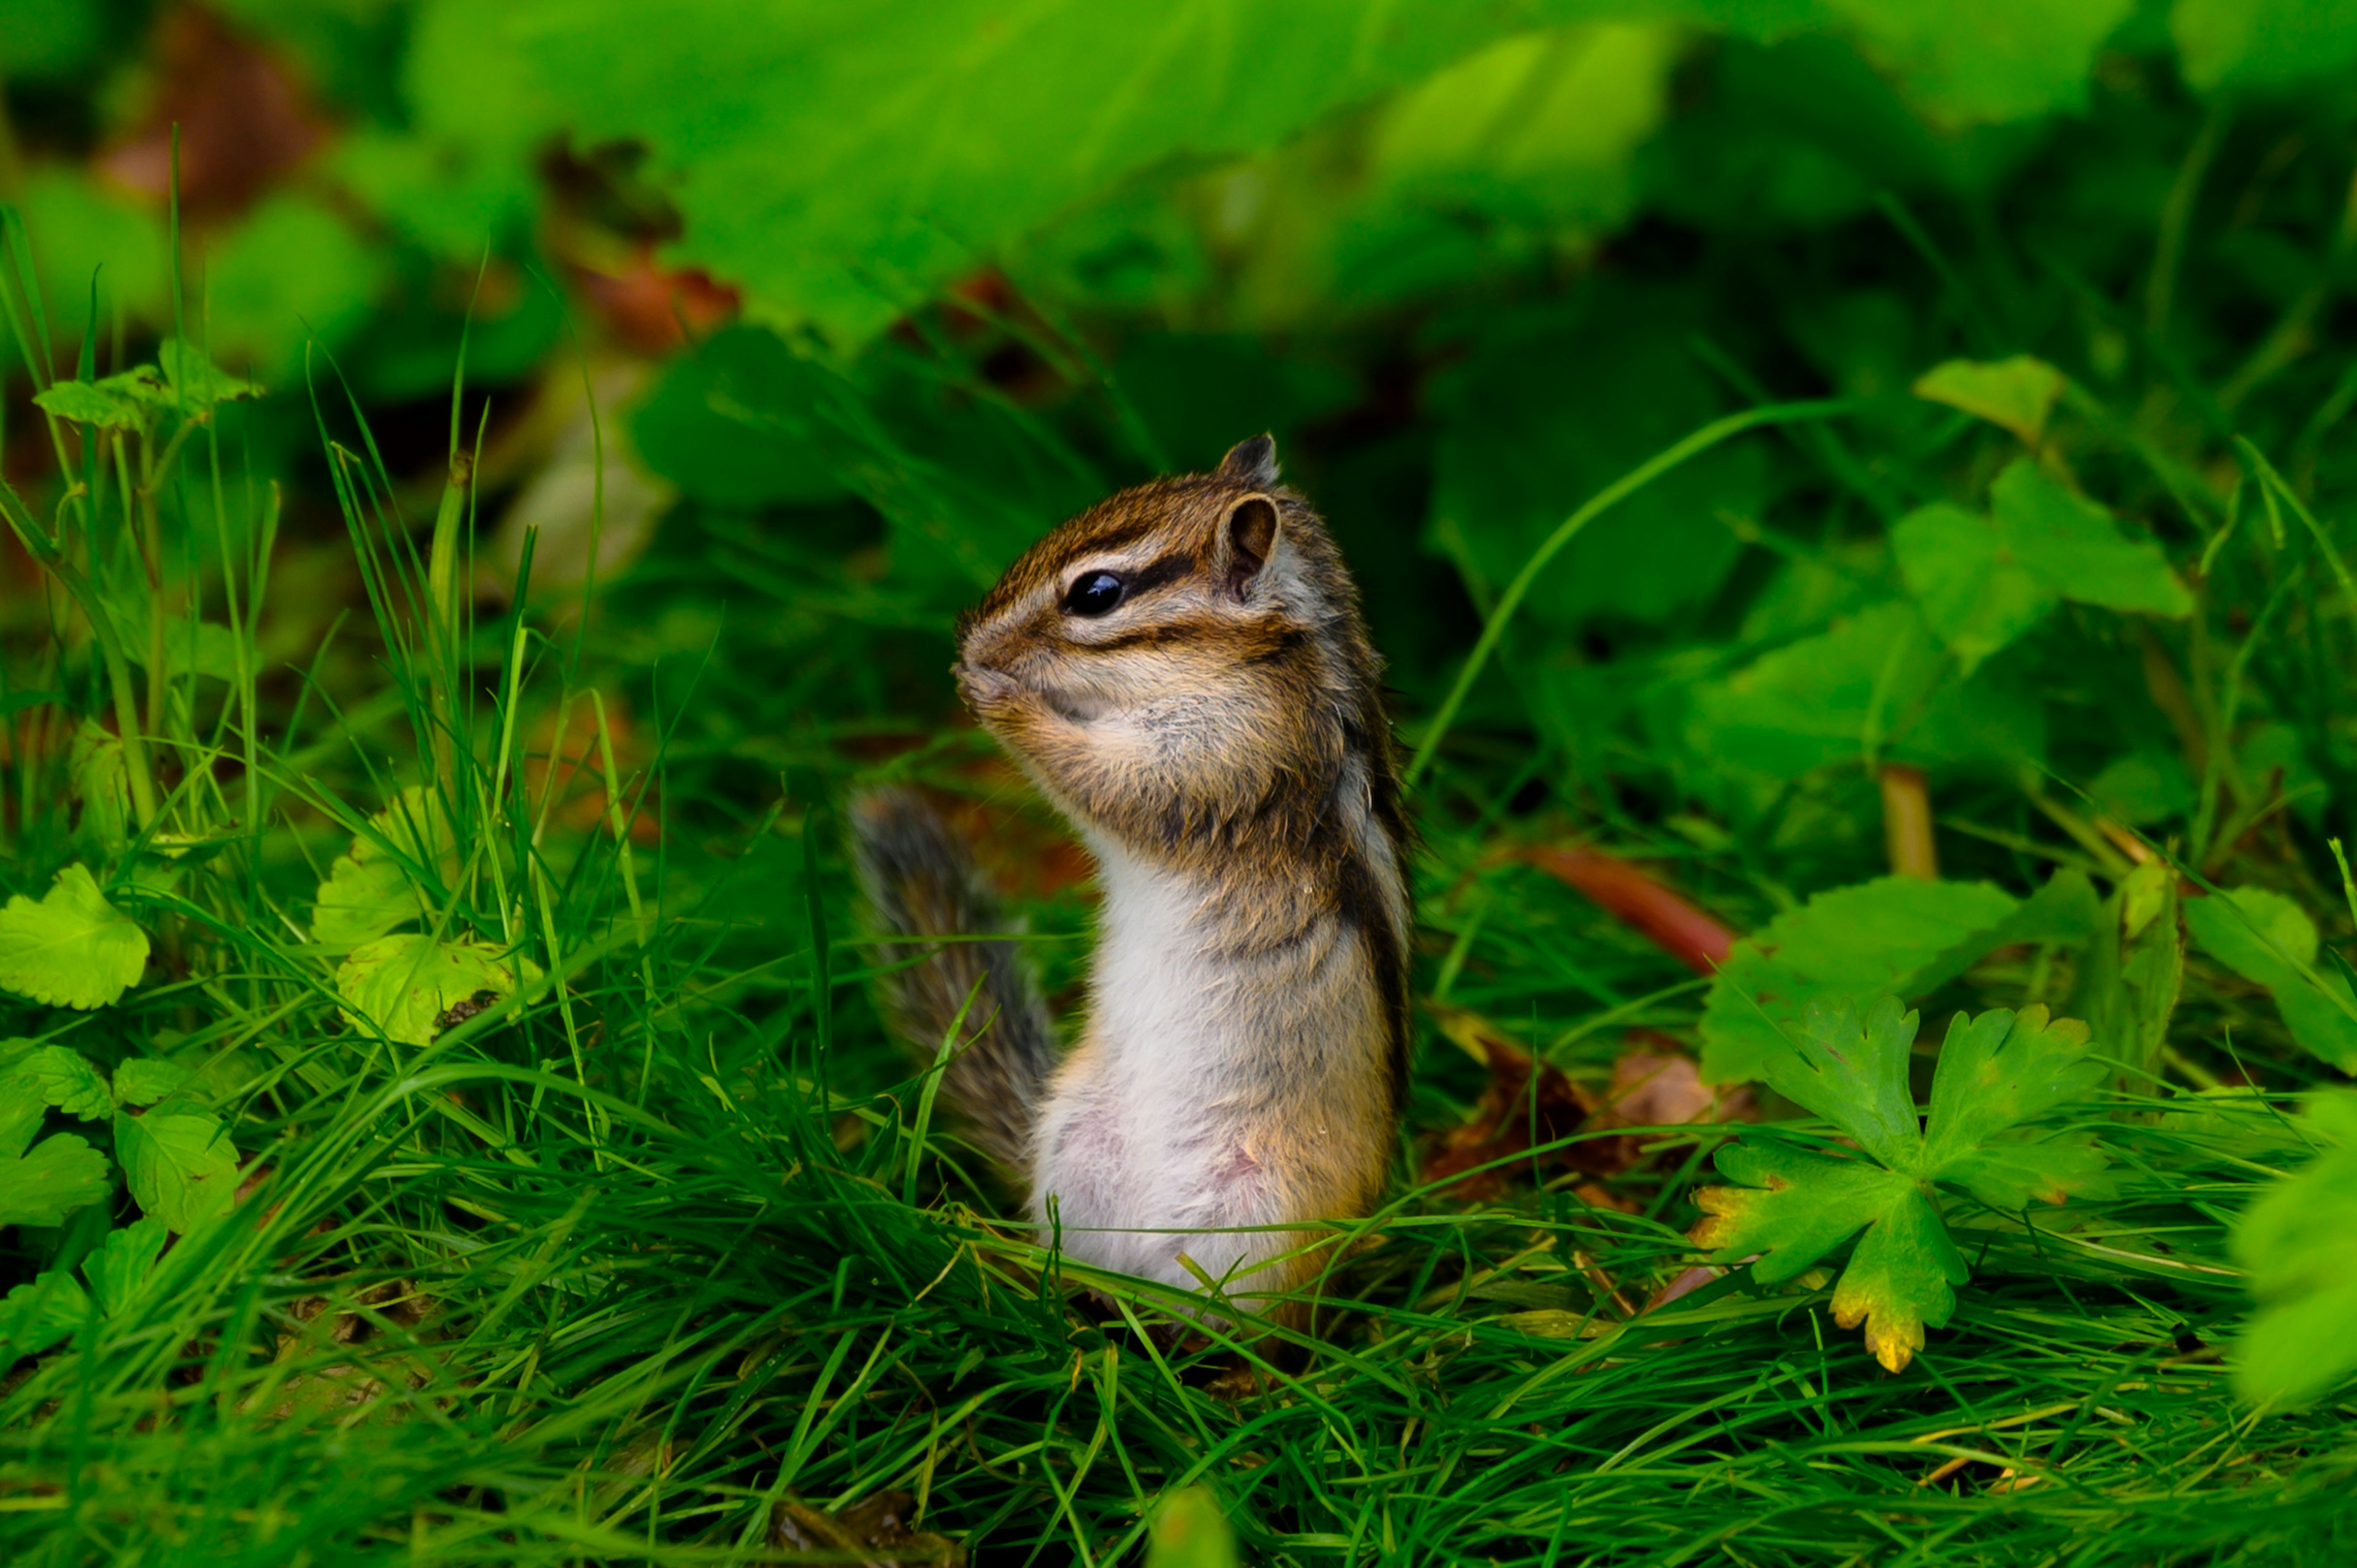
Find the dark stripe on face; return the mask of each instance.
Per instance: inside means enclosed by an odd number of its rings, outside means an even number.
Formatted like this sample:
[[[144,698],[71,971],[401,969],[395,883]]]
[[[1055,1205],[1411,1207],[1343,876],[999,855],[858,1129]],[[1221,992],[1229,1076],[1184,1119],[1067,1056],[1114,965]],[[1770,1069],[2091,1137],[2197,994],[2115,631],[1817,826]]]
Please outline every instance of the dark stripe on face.
[[[1198,563],[1192,553],[1181,551],[1161,556],[1129,575],[1127,598],[1133,599],[1141,594],[1161,587],[1188,576],[1195,571]]]

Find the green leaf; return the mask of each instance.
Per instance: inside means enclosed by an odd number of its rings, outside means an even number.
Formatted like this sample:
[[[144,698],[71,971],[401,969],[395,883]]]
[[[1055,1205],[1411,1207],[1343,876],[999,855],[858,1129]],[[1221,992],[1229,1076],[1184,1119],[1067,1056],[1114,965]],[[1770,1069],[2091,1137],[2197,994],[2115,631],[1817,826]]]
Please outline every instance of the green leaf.
[[[2126,1065],[2132,1084],[2156,1069],[2182,983],[2184,944],[2174,872],[2155,861],[2136,866],[2108,898],[2079,976],[2071,1008],[2085,1018],[2104,1050]]]
[[[115,1101],[121,1105],[142,1106],[158,1102],[185,1086],[191,1077],[188,1071],[174,1063],[158,1058],[136,1058],[122,1063],[115,1071],[113,1088]]]
[[[1736,945],[1707,993],[1702,1024],[1702,1077],[1721,1084],[1751,1079],[1787,1056],[1787,1034],[1797,1031],[1811,1003],[1844,999],[1859,1004],[1878,994],[1915,994],[1915,976],[1940,969],[1946,979],[1989,950],[1994,934],[2022,905],[1988,883],[1931,882],[1895,876],[1819,894]]]
[[[2184,920],[2193,941],[2205,952],[2244,978],[2267,988],[2292,1036],[2305,1049],[2344,1071],[2357,1072],[2357,997],[2344,973],[2319,969],[2319,943],[2317,929],[2309,917],[2287,897],[2265,888],[2227,889],[2225,897],[2186,900]]]
[[[336,977],[345,1019],[355,1028],[380,1032],[393,1042],[424,1046],[456,1021],[447,1016],[462,1004],[486,1005],[514,993],[518,988],[517,969],[497,948],[476,941],[442,941],[423,933],[382,938],[355,949],[344,961]],[[541,972],[529,960],[520,960],[525,986],[536,982]]]
[[[1947,504],[1933,504],[1909,514],[1891,528],[1891,543],[1904,581],[1926,618],[1968,671],[2033,628],[2062,596],[2014,560],[2007,542],[1989,519]]]
[[[1147,1568],[1237,1568],[1239,1558],[1233,1531],[1218,1496],[1210,1487],[1199,1484],[1173,1493],[1164,1500],[1151,1529],[1146,1557]]]
[[[2086,1030],[2073,1021],[2050,1022],[2043,1006],[1953,1019],[1935,1069],[1929,1120],[1920,1123],[1909,1088],[1909,1064],[1919,1019],[1885,997],[1862,1018],[1850,1000],[1812,1006],[1792,1048],[1768,1065],[1769,1084],[1847,1134],[1865,1158],[1804,1153],[1761,1133],[1748,1133],[1717,1154],[1718,1170],[1739,1186],[1702,1189],[1695,1199],[1706,1217],[1693,1235],[1723,1265],[1759,1255],[1754,1276],[1764,1284],[1793,1278],[1855,1234],[1863,1234],[1833,1294],[1834,1316],[1845,1328],[1864,1325],[1867,1347],[1892,1372],[1902,1370],[1923,1343],[1924,1328],[1945,1326],[1957,1305],[1953,1288],[1969,1277],[1942,1219],[1937,1183],[1962,1185],[1992,1207],[2018,1209],[2033,1195],[2057,1202],[2099,1180],[2104,1159],[2086,1137],[2051,1134],[2034,1124],[2096,1089],[2104,1069],[2087,1058]]]
[[[78,725],[70,752],[70,765],[81,811],[77,826],[78,837],[100,855],[112,855],[129,841],[132,817],[127,769],[121,740],[112,732],[85,719]]]
[[[61,1133],[40,1141],[20,1155],[0,1161],[0,1224],[58,1225],[70,1211],[103,1198],[110,1189],[107,1160],[82,1137]]]
[[[631,416],[631,432],[640,454],[651,470],[676,484],[686,496],[724,506],[816,503],[840,496],[844,489],[808,421],[826,401],[821,371],[797,357],[776,333],[758,328],[734,327],[715,334],[672,361],[654,389]],[[768,415],[758,435],[722,409]]]
[[[112,1231],[100,1248],[82,1262],[81,1268],[101,1315],[111,1316],[120,1314],[138,1295],[164,1247],[167,1234],[166,1226],[155,1218],[145,1218]]]
[[[78,1052],[64,1047],[49,1046],[37,1049],[19,1060],[11,1070],[10,1079],[23,1081],[48,1104],[81,1120],[101,1120],[112,1113],[113,1102],[105,1077]]]
[[[437,791],[414,786],[399,792],[386,810],[371,818],[365,831],[352,838],[349,853],[334,861],[329,877],[319,886],[312,934],[318,942],[333,946],[357,945],[382,936],[403,924],[432,914],[431,894],[453,881],[457,871],[456,837]]]
[[[1890,758],[1930,766],[2037,756],[2044,747],[2044,711],[2035,698],[1995,683],[1987,673],[1960,684],[1948,677],[1936,632],[1911,603],[1890,599],[1850,613],[1825,631],[1770,652],[1730,676],[1695,690],[1687,742],[1695,754],[1778,778],[1794,778],[1826,764],[1859,762],[1871,748]]]
[[[220,368],[200,349],[177,337],[165,339],[157,352],[161,368],[178,402],[183,406],[210,406],[222,402],[261,397],[264,389],[253,381],[230,374]]]
[[[27,1283],[16,1286],[0,1303],[0,1344],[13,1352],[12,1358],[36,1355],[70,1337],[89,1317],[91,1308],[88,1295],[65,1269],[50,1269]]]
[[[2044,361],[2023,354],[2002,361],[1984,362],[1960,360],[1946,361],[1919,378],[1910,389],[1918,397],[1949,405],[2006,428],[2033,449],[2040,446],[2047,421],[2068,381],[2061,372]]]
[[[144,1211],[177,1235],[230,1209],[238,1182],[238,1155],[219,1115],[182,1103],[140,1112],[118,1112],[114,1120],[116,1156],[122,1163],[131,1195]]]
[[[19,894],[0,909],[0,987],[45,1004],[86,1010],[111,1004],[143,976],[149,948],[146,933],[110,905],[85,867],[76,863],[60,871],[52,888],[38,905]]]
[[[682,0],[651,29],[642,6],[625,0],[536,0],[477,26],[490,50],[520,53],[530,91],[550,100],[544,131],[567,124],[585,145],[631,135],[653,149],[649,166],[685,219],[679,255],[745,286],[754,319],[816,327],[839,348],[855,347],[1021,234],[1136,172],[1176,157],[1211,159],[1274,145],[1331,110],[1418,79],[1483,44],[1552,19],[1551,5],[1469,6],[1416,0],[1372,11],[1351,0],[1310,0],[1244,12],[1208,0],[1149,9],[1053,0],[1012,14],[994,0],[950,0],[921,7]]]
[[[2298,1405],[2322,1398],[2357,1371],[2357,1249],[2350,1240],[2357,1232],[2357,1092],[2343,1090],[2317,1097],[2302,1123],[2319,1152],[2307,1167],[2274,1185],[2245,1213],[2233,1232],[2233,1251],[2260,1306],[2233,1357],[2237,1390],[2247,1399]]]
[[[182,615],[167,615],[165,619],[163,653],[167,671],[176,676],[193,675],[224,681],[234,680],[238,668],[238,643],[230,628],[212,622],[192,622]],[[124,655],[133,663],[145,669],[148,660],[149,646],[144,609],[136,620],[126,623],[134,629],[124,641]]]
[[[57,382],[35,396],[35,403],[53,415],[95,428],[138,429],[145,424],[146,414],[140,400],[118,387],[74,381]]]
[[[2026,459],[2011,463],[1992,485],[1991,499],[1996,527],[2016,560],[2053,592],[2071,601],[2119,610],[2181,618],[2192,613],[2193,598],[2169,565],[2158,545],[2148,537],[2124,538],[2107,510],[2068,490]]]
[[[1856,29],[1861,52],[1898,78],[1910,98],[1935,122],[1952,126],[2021,120],[2086,108],[2088,84],[2096,51],[2132,10],[2132,0],[1983,0],[1965,12],[1938,5],[1896,5],[1888,0],[1833,0],[1832,7]]]
[[[2337,0],[2177,0],[2169,13],[2169,26],[2179,48],[2187,81],[2206,93],[2233,88],[2268,93],[2319,80],[2343,79],[2357,63],[2357,8]]]

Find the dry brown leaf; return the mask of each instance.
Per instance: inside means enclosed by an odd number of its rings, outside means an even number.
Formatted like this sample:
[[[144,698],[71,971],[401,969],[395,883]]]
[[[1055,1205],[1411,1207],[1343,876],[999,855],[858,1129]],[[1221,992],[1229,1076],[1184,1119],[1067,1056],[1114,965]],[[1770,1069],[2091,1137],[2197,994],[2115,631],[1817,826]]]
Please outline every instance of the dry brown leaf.
[[[931,1563],[945,1568],[963,1568],[967,1560],[964,1548],[938,1534],[914,1530],[909,1526],[915,1498],[904,1490],[881,1491],[838,1513],[828,1513],[789,1495],[773,1506],[770,1527],[770,1545],[785,1551],[839,1553],[866,1568],[880,1568],[886,1564]]]

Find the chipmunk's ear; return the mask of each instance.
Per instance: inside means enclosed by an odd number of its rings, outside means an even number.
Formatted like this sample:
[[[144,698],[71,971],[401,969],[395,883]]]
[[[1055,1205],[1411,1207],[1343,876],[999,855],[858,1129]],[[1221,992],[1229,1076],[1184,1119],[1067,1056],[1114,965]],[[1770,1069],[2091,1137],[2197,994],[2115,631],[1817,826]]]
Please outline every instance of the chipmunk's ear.
[[[1218,471],[1218,477],[1262,489],[1273,487],[1278,482],[1279,471],[1273,435],[1263,434],[1237,444],[1226,455]]]
[[[1277,506],[1272,497],[1255,492],[1232,502],[1222,521],[1213,550],[1219,575],[1231,594],[1241,597],[1276,550],[1281,530]]]

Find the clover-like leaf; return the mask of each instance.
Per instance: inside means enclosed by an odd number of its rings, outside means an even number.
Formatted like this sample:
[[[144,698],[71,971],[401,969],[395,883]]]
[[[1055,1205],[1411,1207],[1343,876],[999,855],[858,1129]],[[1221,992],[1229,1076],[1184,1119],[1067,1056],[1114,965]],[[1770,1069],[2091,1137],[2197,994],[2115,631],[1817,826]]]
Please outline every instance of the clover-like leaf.
[[[132,1195],[142,1209],[175,1233],[184,1233],[199,1223],[229,1210],[237,1183],[238,1154],[218,1115],[181,1101],[145,1112],[119,1112],[114,1118],[115,1148]]]
[[[1857,1234],[1860,1239],[1835,1288],[1832,1308],[1843,1327],[1863,1326],[1867,1348],[1889,1371],[1902,1370],[1923,1343],[1924,1329],[1947,1324],[1968,1273],[1941,1218],[1941,1185],[1962,1186],[1993,1208],[2019,1208],[2034,1196],[2057,1202],[2099,1179],[2104,1158],[2085,1135],[2057,1135],[2035,1124],[2097,1087],[2105,1069],[2088,1058],[2086,1028],[2072,1021],[2050,1021],[2043,1006],[1953,1020],[1935,1071],[1928,1125],[1919,1121],[1909,1089],[1908,1068],[1919,1018],[1885,997],[1862,1018],[1850,1001],[1812,1005],[1793,1049],[1766,1070],[1769,1085],[1836,1126],[1858,1146],[1860,1157],[1807,1152],[1755,1133],[1728,1144],[1716,1156],[1719,1172],[1739,1186],[1705,1188],[1695,1197],[1706,1217],[1693,1235],[1723,1265],[1755,1257],[1754,1276],[1764,1284],[1792,1278]]]
[[[2294,1039],[2316,1056],[2345,1071],[2357,1071],[2357,995],[2344,975],[2318,968],[2321,944],[2313,920],[2287,897],[2261,887],[2228,890],[2223,897],[2186,900],[2183,917],[2190,934],[2201,950],[2245,979],[2267,988]]]
[[[339,968],[336,983],[344,999],[343,1016],[356,1028],[378,1030],[393,1042],[423,1046],[464,1016],[519,990],[519,968],[524,986],[537,981],[541,972],[528,960],[509,961],[499,949],[476,941],[442,941],[424,933],[385,937],[353,950]]]
[[[2341,1091],[2316,1099],[2303,1122],[2319,1152],[2305,1168],[2268,1190],[2246,1213],[2233,1233],[2233,1256],[2245,1271],[2260,1308],[2234,1353],[2235,1384],[2246,1397],[2298,1404],[2320,1398],[2357,1371],[2357,1092]]]
[[[85,866],[73,863],[59,873],[53,887],[38,904],[19,894],[0,909],[0,988],[47,1004],[88,1010],[113,1004],[143,975],[149,949],[146,934],[109,903]]]

